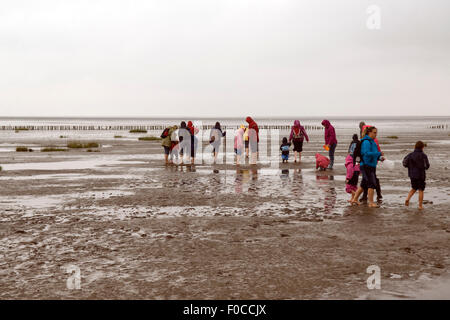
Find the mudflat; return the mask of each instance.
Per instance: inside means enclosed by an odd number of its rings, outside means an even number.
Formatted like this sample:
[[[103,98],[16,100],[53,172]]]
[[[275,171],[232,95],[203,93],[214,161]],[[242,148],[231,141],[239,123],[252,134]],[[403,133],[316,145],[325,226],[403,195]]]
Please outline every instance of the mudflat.
[[[449,136],[447,131],[436,131],[425,136],[413,133],[392,139],[379,135],[381,146],[387,158],[395,163],[394,169],[379,167],[377,171],[383,194],[381,209],[348,205],[349,195],[345,193],[345,173],[344,160],[351,136],[339,136],[334,170],[322,172],[315,171],[314,154],[322,151],[323,136],[311,133],[311,142],[305,144],[302,164],[289,163],[272,165],[280,156],[273,153],[255,166],[245,164],[237,168],[232,162],[232,154],[227,154],[227,163],[186,166],[165,166],[159,141],[138,141],[134,139],[97,139],[100,145],[97,152],[74,150],[63,152],[0,152],[0,249],[0,299],[305,299],[450,298],[449,268],[450,230]],[[431,162],[425,193],[425,210],[417,211],[417,195],[406,208],[404,200],[410,187],[406,169],[401,166],[401,161],[419,139],[429,143],[425,150]],[[49,140],[38,136],[23,138],[19,134],[6,142],[12,145],[42,146],[61,143],[59,139]],[[368,290],[366,268],[375,264],[381,269],[381,289]],[[80,269],[80,290],[67,288],[67,269],[71,264]]]

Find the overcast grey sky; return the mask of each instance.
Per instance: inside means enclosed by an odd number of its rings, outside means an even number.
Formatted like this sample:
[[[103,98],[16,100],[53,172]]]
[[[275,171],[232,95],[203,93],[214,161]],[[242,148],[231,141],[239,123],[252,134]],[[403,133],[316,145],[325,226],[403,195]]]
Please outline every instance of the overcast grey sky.
[[[450,115],[450,0],[372,0],[147,0],[0,0],[0,116],[218,116],[348,116],[361,114],[378,116],[401,115]],[[371,3],[381,8],[381,30],[369,30],[366,25],[368,17],[366,10]]]

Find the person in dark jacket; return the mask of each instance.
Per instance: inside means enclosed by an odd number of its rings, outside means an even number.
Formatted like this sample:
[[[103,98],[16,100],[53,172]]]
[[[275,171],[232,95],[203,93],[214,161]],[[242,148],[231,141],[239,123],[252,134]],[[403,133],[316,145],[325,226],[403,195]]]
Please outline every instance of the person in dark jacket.
[[[411,189],[405,201],[405,205],[409,207],[409,202],[411,198],[418,189],[419,191],[419,205],[418,207],[421,211],[423,208],[423,201],[424,193],[426,182],[426,170],[428,170],[430,166],[429,161],[427,155],[423,151],[425,144],[421,141],[416,141],[415,148],[414,152],[408,154],[403,160],[403,166],[408,168],[408,175],[411,181]]]
[[[221,144],[221,139],[226,136],[226,132],[224,131],[223,133],[221,126],[219,122],[216,122],[214,128],[211,129],[210,134],[210,143],[213,147],[213,150],[214,164],[216,163],[218,154]]]
[[[334,128],[328,120],[323,120],[321,124],[325,127],[325,144],[328,148],[329,152],[330,163],[328,169],[333,169],[334,161],[334,155],[337,144],[336,134]]]

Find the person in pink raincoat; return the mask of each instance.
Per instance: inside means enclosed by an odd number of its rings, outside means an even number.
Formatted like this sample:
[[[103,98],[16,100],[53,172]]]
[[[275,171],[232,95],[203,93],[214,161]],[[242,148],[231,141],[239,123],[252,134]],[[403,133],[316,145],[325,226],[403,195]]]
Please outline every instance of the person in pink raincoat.
[[[330,160],[326,157],[318,153],[317,152],[315,156],[316,158],[316,169],[325,170],[327,169],[330,163]]]
[[[329,169],[333,169],[334,161],[334,155],[336,147],[338,142],[337,142],[335,130],[333,126],[331,124],[329,120],[323,120],[321,124],[325,127],[325,131],[324,135],[325,141],[325,145],[328,146],[330,160]]]
[[[244,139],[243,135],[244,135],[245,128],[246,127],[242,126],[240,128],[236,130],[235,134],[234,143],[234,149],[236,156],[236,165],[240,165],[240,161],[242,154],[243,156],[244,148]]]
[[[354,166],[353,162],[353,158],[352,155],[348,154],[345,160],[345,166],[347,171],[346,178],[345,183],[346,181],[346,192],[352,195],[350,200],[348,202],[352,203],[354,197],[357,189],[359,175],[360,173],[360,168],[358,163],[357,162]]]
[[[295,120],[293,126],[292,126],[289,138],[289,144],[292,140],[294,147],[293,149],[294,153],[294,162],[297,162],[297,153],[298,155],[299,163],[301,160],[301,154],[303,146],[304,138],[308,142],[309,142],[309,138],[303,126],[302,127],[299,120]]]

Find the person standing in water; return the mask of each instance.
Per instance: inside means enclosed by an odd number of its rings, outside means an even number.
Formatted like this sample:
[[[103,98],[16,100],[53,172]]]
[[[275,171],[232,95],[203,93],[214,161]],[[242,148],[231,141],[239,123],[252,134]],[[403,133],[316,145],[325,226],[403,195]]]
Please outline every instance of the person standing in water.
[[[352,200],[352,204],[359,204],[361,203],[357,200],[366,187],[368,190],[368,197],[369,207],[377,208],[380,206],[374,202],[374,189],[376,189],[377,182],[376,181],[376,169],[378,161],[383,155],[383,153],[379,151],[377,146],[374,140],[377,135],[377,127],[370,127],[366,129],[366,134],[361,141],[361,154],[360,171],[363,177],[361,184]]]
[[[250,164],[256,164],[258,152],[259,136],[259,129],[257,124],[249,115],[246,119],[247,124],[248,122],[249,130],[249,135],[248,133],[249,139],[250,159]]]
[[[328,148],[329,152],[330,163],[328,169],[333,169],[334,161],[334,155],[337,144],[336,134],[334,128],[328,120],[323,120],[321,124],[325,127],[325,131],[324,136],[325,140],[325,144]]]
[[[416,141],[414,152],[410,153],[404,158],[402,163],[404,167],[408,168],[408,175],[411,181],[411,189],[405,201],[405,205],[408,206],[411,198],[418,189],[419,191],[419,202],[418,209],[421,210],[423,209],[423,204],[424,192],[426,184],[426,170],[430,169],[430,164],[427,155],[423,151],[425,144],[421,141]]]
[[[173,126],[168,128],[164,130],[164,134],[165,132],[166,134],[164,138],[162,138],[161,144],[164,148],[164,152],[165,162],[166,165],[169,164],[169,155],[172,147],[172,143],[171,139],[172,133],[176,131],[179,128],[175,125]]]
[[[180,122],[180,127],[178,131],[179,143],[179,150],[181,162],[179,163],[182,165],[184,164],[183,159],[183,157],[188,157],[191,153],[191,137],[190,130],[187,126],[185,121]]]
[[[221,126],[219,122],[215,122],[215,127],[211,129],[210,134],[210,143],[213,147],[214,163],[215,164],[217,159],[218,153],[221,145],[221,141],[222,137],[225,137],[226,133],[227,132],[222,132]]]
[[[293,142],[294,148],[293,147],[294,155],[294,162],[297,162],[297,153],[298,155],[299,162],[301,162],[301,154],[303,146],[304,138],[308,142],[309,142],[309,138],[303,126],[302,127],[299,120],[295,120],[293,126],[292,126],[289,138],[289,143]]]
[[[377,198],[377,202],[380,203],[382,202],[381,186],[380,185],[379,179],[377,177],[376,181],[377,183],[376,188]],[[362,131],[361,135],[363,138],[366,134],[366,129],[372,126],[368,125],[365,125],[364,122],[361,122],[360,125],[363,124],[362,129],[361,127]],[[365,189],[362,198],[359,200],[365,202],[367,201],[368,191],[369,190]],[[381,150],[378,139],[376,137],[374,140],[375,144],[376,143],[378,150],[379,151],[381,152]],[[385,160],[383,159],[385,158],[380,158],[381,161]]]
[[[199,131],[199,129],[194,127],[192,121],[188,121],[187,127],[191,136],[190,135],[190,139],[191,145],[190,143],[191,151],[190,149],[191,160],[191,164],[194,164],[195,160],[196,153],[198,145],[198,139],[196,136],[196,135]]]
[[[236,130],[234,140],[234,149],[236,156],[236,165],[239,166],[241,161],[241,157],[244,153],[244,139],[243,135],[244,135],[245,126],[242,125],[239,129]]]

